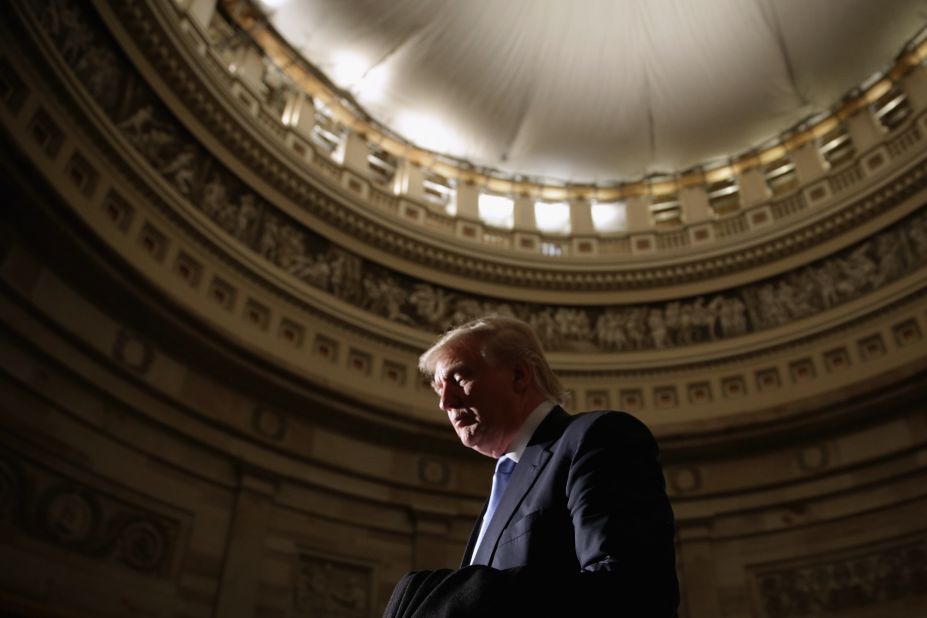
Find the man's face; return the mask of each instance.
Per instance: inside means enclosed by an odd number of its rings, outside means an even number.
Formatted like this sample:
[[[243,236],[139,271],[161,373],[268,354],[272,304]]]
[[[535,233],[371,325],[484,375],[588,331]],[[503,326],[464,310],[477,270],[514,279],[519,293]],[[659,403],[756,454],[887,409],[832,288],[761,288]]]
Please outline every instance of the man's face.
[[[463,444],[485,455],[496,458],[504,454],[519,428],[522,419],[519,415],[519,400],[516,385],[516,369],[490,363],[479,352],[479,346],[473,342],[455,346],[445,351],[435,366],[434,387],[439,396],[439,407],[446,412],[455,431]]]

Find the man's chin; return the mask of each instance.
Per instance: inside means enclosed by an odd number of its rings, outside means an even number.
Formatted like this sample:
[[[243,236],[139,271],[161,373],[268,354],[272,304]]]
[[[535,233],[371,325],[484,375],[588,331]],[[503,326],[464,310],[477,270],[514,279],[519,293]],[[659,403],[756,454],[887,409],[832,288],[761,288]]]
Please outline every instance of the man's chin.
[[[486,451],[481,448],[481,442],[473,437],[464,434],[460,434],[459,437],[461,441],[462,445],[484,455],[491,456]]]

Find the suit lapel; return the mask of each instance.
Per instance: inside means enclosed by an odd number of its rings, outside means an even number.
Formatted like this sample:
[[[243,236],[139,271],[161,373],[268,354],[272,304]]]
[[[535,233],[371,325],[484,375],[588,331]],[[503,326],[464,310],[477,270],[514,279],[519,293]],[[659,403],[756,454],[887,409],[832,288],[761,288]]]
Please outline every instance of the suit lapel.
[[[463,567],[468,566],[473,563],[472,558],[474,547],[476,543],[483,518],[488,507],[488,498],[483,506],[479,516],[476,521],[471,531],[460,566]]]
[[[544,468],[550,460],[552,443],[559,439],[571,418],[560,406],[554,408],[538,427],[516,466],[502,499],[471,563],[491,565],[502,533],[508,525],[516,510],[534,486]],[[465,556],[470,554],[475,540],[475,535],[471,535]],[[479,529],[479,520],[476,527],[477,534]]]

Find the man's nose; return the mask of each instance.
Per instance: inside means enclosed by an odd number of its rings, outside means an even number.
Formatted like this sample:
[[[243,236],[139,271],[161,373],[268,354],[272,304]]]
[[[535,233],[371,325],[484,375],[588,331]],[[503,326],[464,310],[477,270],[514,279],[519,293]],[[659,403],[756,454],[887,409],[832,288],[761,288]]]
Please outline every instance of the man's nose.
[[[439,388],[439,408],[447,412],[449,408],[454,408],[457,401],[455,385],[453,382],[444,382]]]

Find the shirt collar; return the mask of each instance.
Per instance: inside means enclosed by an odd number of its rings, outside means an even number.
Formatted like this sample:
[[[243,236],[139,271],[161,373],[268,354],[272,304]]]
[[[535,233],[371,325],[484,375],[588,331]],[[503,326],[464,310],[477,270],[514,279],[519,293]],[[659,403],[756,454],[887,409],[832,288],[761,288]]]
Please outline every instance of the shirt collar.
[[[518,462],[536,429],[557,404],[553,401],[545,400],[534,409],[525,420],[512,442],[509,451],[503,456]]]

